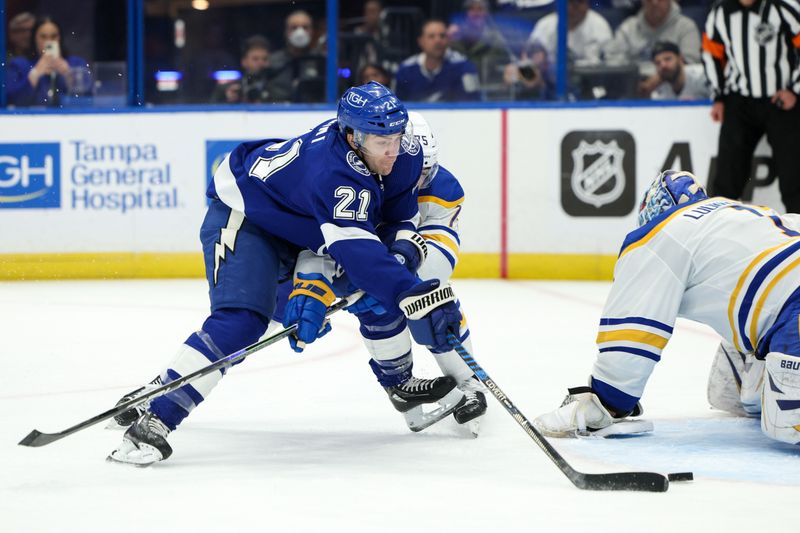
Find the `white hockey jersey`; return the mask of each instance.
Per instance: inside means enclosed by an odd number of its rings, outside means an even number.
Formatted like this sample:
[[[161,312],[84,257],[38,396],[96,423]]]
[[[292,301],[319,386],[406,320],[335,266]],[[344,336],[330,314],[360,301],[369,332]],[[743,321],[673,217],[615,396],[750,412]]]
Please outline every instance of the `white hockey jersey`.
[[[795,219],[767,208],[749,205],[723,198],[712,198],[684,206],[678,206],[628,235],[621,249],[615,269],[613,284],[602,314],[597,341],[599,353],[592,372],[592,386],[604,402],[622,412],[629,411],[640,397],[654,366],[670,338],[677,316],[685,317],[708,325],[743,352],[761,352],[765,347],[759,344],[768,334],[783,306],[800,295],[800,233]]]
[[[458,261],[460,246],[460,237],[458,221],[464,199],[464,191],[456,177],[446,169],[440,166],[435,176],[429,184],[419,190],[418,202],[421,221],[417,231],[425,238],[429,254],[417,273],[422,280],[439,279],[443,284],[449,280]]]

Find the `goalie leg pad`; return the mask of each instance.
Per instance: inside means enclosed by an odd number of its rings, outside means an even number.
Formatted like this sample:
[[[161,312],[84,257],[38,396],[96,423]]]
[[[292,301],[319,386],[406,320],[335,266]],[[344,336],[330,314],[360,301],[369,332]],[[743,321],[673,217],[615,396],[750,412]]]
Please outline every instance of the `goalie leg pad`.
[[[712,407],[740,416],[759,416],[761,409],[761,391],[763,386],[764,362],[755,358],[753,354],[740,353],[734,346],[723,340],[717,350],[709,375],[707,391],[708,401]]]
[[[773,439],[792,444],[800,444],[800,357],[771,351],[766,357],[765,383],[763,389],[761,423],[762,432]]]

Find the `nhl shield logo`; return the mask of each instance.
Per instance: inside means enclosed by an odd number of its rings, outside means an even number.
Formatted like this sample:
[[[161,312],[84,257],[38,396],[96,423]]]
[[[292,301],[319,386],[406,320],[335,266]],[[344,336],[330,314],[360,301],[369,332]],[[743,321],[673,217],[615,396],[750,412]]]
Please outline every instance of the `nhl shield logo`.
[[[635,203],[635,144],[631,135],[623,131],[578,131],[567,134],[562,141],[561,197],[564,210],[569,214],[575,216],[623,216],[629,214]]]
[[[624,190],[626,181],[625,173],[622,164],[624,153],[615,140],[607,144],[597,140],[591,144],[582,139],[577,149],[572,151],[573,165],[571,180],[572,191],[581,201],[599,208],[618,199]]]

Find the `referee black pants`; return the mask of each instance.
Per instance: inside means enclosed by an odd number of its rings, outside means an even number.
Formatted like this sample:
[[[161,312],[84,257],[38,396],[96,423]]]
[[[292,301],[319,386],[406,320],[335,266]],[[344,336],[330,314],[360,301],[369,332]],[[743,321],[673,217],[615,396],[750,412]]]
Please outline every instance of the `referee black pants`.
[[[772,149],[774,169],[778,177],[782,200],[787,212],[800,213],[800,98],[792,109],[787,111],[779,108],[767,98],[751,98],[738,95],[727,95],[724,100],[724,115],[719,137],[718,156],[715,176],[709,194],[713,196],[722,196],[734,199],[740,199],[750,174],[754,151],[760,139],[765,133]]]

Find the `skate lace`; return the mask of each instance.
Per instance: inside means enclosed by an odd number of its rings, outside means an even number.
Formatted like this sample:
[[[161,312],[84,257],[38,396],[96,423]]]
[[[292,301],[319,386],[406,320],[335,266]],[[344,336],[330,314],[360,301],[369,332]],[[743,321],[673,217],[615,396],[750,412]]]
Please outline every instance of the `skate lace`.
[[[434,385],[433,380],[425,379],[420,379],[412,376],[410,379],[401,385],[402,389],[409,392],[419,392],[426,391],[432,389]]]
[[[148,416],[147,424],[149,429],[162,437],[166,438],[169,433],[170,433],[170,429],[155,415]]]
[[[467,403],[476,402],[478,401],[477,392],[477,391],[469,389],[463,388],[465,389],[461,389],[463,393]]]

